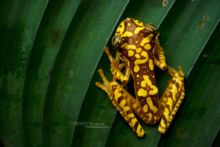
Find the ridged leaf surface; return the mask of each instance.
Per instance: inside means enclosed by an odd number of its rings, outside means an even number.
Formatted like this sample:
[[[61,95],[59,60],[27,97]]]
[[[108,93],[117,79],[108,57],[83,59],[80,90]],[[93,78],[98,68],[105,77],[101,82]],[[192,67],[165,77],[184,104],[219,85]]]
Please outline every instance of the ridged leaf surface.
[[[0,0],[0,115],[0,143],[6,147],[36,147],[49,146],[54,147],[58,146],[97,147],[111,146],[118,147],[124,146],[128,147],[181,146],[219,146],[218,139],[220,119],[219,114],[220,110],[219,87],[220,62],[219,41],[220,28],[219,24],[220,16],[220,0],[156,0],[147,0],[143,1],[133,0],[55,0],[44,1],[40,0],[10,0],[6,1]],[[99,68],[103,69],[107,78],[111,80],[110,64],[102,49],[108,45],[113,55],[115,51],[111,45],[111,38],[117,25],[126,17],[132,17],[147,23],[155,24],[160,33],[160,42],[165,51],[168,65],[176,68],[181,64],[185,74],[186,94],[185,99],[168,131],[165,135],[158,134],[156,125],[152,126],[141,123],[146,132],[145,138],[138,138],[112,106],[107,95],[93,84],[97,81],[101,81],[97,72]],[[157,69],[156,77],[160,92],[162,93],[169,79],[168,74]]]

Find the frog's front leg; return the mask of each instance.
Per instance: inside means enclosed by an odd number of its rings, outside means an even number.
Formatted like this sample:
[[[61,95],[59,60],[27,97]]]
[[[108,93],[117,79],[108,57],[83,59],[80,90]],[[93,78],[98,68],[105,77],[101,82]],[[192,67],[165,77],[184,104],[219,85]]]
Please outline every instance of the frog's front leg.
[[[167,69],[168,69],[168,73],[172,76],[172,78],[168,83],[168,85],[165,91],[159,101],[159,106],[162,111],[161,121],[160,122],[158,130],[159,132],[164,134],[169,127],[174,117],[184,98],[185,93],[184,84],[184,75],[180,66],[178,71],[177,71],[172,68],[168,66]]]
[[[128,81],[130,76],[130,70],[128,66],[124,64],[126,64],[127,63],[120,64],[119,53],[120,52],[116,52],[116,58],[113,58],[110,52],[109,53],[109,49],[106,47],[104,50],[106,54],[107,55],[109,60],[111,63],[111,71],[114,77],[119,80],[125,85]],[[121,70],[124,65],[125,67],[125,74],[122,73]]]
[[[167,67],[165,55],[164,51],[160,44],[159,40],[158,36],[159,38],[159,33],[158,33],[155,39],[155,45],[153,50],[154,56],[154,64],[162,70],[165,70]]]
[[[104,75],[104,74],[101,68],[98,71],[100,76],[103,81],[103,84],[102,84],[98,82],[95,83],[97,87],[98,87],[103,90],[107,93],[113,105],[119,112],[124,119],[129,125],[132,129],[139,137],[143,137],[145,133],[144,132],[144,131],[134,114],[132,110],[132,106],[133,106],[135,102],[137,106],[138,104],[134,98],[129,94],[126,91],[120,84],[113,80],[114,81],[108,81]],[[136,110],[138,110],[137,108]]]

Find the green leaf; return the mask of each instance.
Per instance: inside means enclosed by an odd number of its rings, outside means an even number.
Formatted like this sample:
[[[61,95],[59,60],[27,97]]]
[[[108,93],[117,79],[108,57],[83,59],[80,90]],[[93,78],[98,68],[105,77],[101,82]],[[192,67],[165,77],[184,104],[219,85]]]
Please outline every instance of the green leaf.
[[[218,0],[212,0],[207,3],[206,4],[206,0],[194,1],[190,1],[188,0],[183,2],[181,1],[177,1],[170,12],[160,28],[161,36],[161,41],[166,51],[168,64],[172,66],[176,67],[181,64],[186,75],[188,76],[202,50],[209,39],[215,28],[219,22],[220,15],[219,2]]]
[[[41,24],[37,33],[30,58],[29,66],[27,71],[27,75],[25,83],[24,96],[24,104],[23,108],[24,122],[24,130],[26,146],[30,147],[33,146],[39,147],[43,145],[43,131],[42,133],[43,125],[43,114],[45,98],[47,93],[48,86],[50,77],[50,72],[53,67],[55,60],[67,30],[75,13],[80,1],[78,0],[59,0],[53,1],[53,0],[48,3],[47,8],[42,19]]]
[[[45,120],[44,135],[45,141],[44,139],[45,146],[70,146],[72,142],[71,141],[81,106],[83,101],[91,79],[103,49],[120,15],[126,1],[113,2],[107,1],[88,0],[81,3],[64,40],[62,46],[55,63],[54,69],[51,74],[51,81],[49,87],[46,103],[44,116]],[[113,8],[115,12],[111,12]]]
[[[76,132],[74,136],[74,141],[81,146],[87,146],[88,144],[92,146],[105,146],[107,138],[109,136],[109,132],[113,124],[114,119],[116,114],[114,108],[110,104],[108,96],[97,88],[94,85],[96,81],[101,81],[96,71],[91,82],[86,96],[84,105],[82,106],[80,116],[78,120],[78,126]],[[169,10],[172,5],[172,1],[171,3],[165,7],[162,7],[160,3],[159,4],[152,1],[134,1],[134,0],[130,2],[125,11],[122,18],[127,17],[132,17],[148,21],[154,23],[155,25],[159,25],[166,14]],[[120,130],[121,133],[116,132],[112,133],[115,135],[109,137],[109,139],[117,139],[113,142],[119,143],[123,141],[121,136],[123,136],[125,142],[133,144],[136,140],[136,136],[132,133],[134,132],[128,133],[131,131],[127,125],[123,123],[120,125],[123,120],[121,120],[119,115],[119,123],[116,118],[116,120],[118,127],[116,128]],[[109,62],[105,54],[100,61],[98,68],[102,68],[105,72],[107,77],[111,79],[109,72]],[[149,138],[149,141],[155,142],[154,138]],[[144,15],[146,10],[150,10],[149,11],[148,15]],[[136,8],[139,7],[139,11],[137,11],[133,8]],[[115,145],[112,141],[109,146]],[[155,134],[155,129],[151,132]],[[99,140],[100,136],[102,136],[102,140]],[[157,17],[154,17],[155,12],[157,15]],[[151,127],[147,128],[151,130]],[[127,140],[128,137],[131,140]],[[126,131],[125,133],[121,131]],[[155,139],[157,140],[160,138]],[[114,126],[113,129],[114,132]],[[133,135],[132,136],[127,135]]]
[[[178,125],[173,125],[172,129],[163,137],[159,145],[164,147],[165,146],[193,146],[211,146],[220,128],[220,114],[219,116],[220,108],[220,101],[219,97],[220,93],[220,78],[219,74],[220,68],[220,49],[219,51],[220,43],[220,25],[219,25],[215,32],[210,39],[209,43],[207,44],[205,48],[194,67],[189,77],[186,81],[186,97],[182,107],[174,123]]]
[[[157,27],[159,27],[162,22],[165,18],[167,14],[172,7],[175,1],[173,0],[169,0],[167,4],[165,1],[167,0],[162,1],[148,0],[144,1],[130,0],[130,2],[127,7],[124,13],[123,18],[130,17],[143,21],[143,22],[152,24],[156,26]]]
[[[220,16],[220,0],[175,0],[163,0],[159,1],[151,0],[140,1],[134,0],[112,0],[50,0],[49,2],[40,0],[36,1],[30,0],[1,0],[0,5],[0,46],[0,144],[6,147],[17,146],[34,146],[38,147],[45,146],[77,146],[81,147],[126,146],[148,146],[152,147],[157,146],[218,146],[220,116],[218,115],[220,110],[219,97],[220,52],[219,48],[220,28],[219,24]],[[154,24],[159,30],[161,44],[164,48],[168,65],[177,68],[179,64],[183,67],[186,77],[186,97],[166,135],[160,135],[157,130],[158,125],[152,126],[144,124],[140,121],[146,132],[145,138],[138,138],[113,107],[107,95],[95,86],[95,81],[101,81],[97,72],[97,68],[102,68],[107,78],[111,80],[110,64],[103,50],[106,45],[110,47],[111,52],[116,52],[111,45],[111,37],[117,25],[125,17],[132,17],[144,22]],[[166,73],[156,69],[156,78],[161,94],[170,78]]]
[[[167,63],[173,67],[182,66],[187,77],[193,66],[196,60],[209,38],[214,29],[218,23],[220,11],[216,6],[217,0],[212,2],[208,4],[201,0],[202,1],[187,1],[183,2],[178,0],[173,6],[163,22],[162,23],[160,29],[159,28],[161,35],[160,39],[161,43],[164,48],[167,59]],[[116,118],[116,120],[111,131],[108,142],[107,141],[107,146],[122,146],[120,145],[129,146],[156,146],[159,141],[160,137],[159,133],[157,131],[157,125],[154,129],[153,127],[149,128],[149,126],[144,128],[146,131],[146,136],[143,140],[136,138],[132,131],[130,130],[128,124],[127,126],[121,117],[120,118]],[[160,75],[157,80],[161,89],[163,89],[167,83],[168,77]],[[208,16],[208,20],[204,22],[204,27],[199,26],[204,16]],[[179,125],[174,123],[170,127],[171,130],[173,125]],[[212,8],[212,10],[208,12],[208,8]]]
[[[124,145],[129,146],[135,146],[136,144],[139,146],[151,146],[149,147],[155,146],[155,145],[158,141],[160,137],[154,127],[146,125],[142,125],[147,134],[147,136],[143,139],[146,141],[142,141],[138,138],[136,136],[131,130],[128,125],[124,122],[120,115],[118,115],[115,121],[113,126],[108,140],[106,146],[120,146]],[[126,15],[134,17],[144,21],[146,23],[151,23],[159,27],[161,23],[166,16],[173,4],[173,1],[170,1],[168,5],[164,8],[161,3],[158,3],[154,1],[147,1],[143,2],[139,1],[132,1],[128,7],[127,12],[125,12]],[[134,10],[136,8],[141,8],[135,11]],[[129,11],[132,10],[133,9],[133,11]],[[134,12],[136,13],[131,13]],[[117,134],[119,135],[114,135]]]
[[[47,0],[29,1],[31,0],[18,0],[16,1],[10,0],[6,1],[0,1],[0,35],[1,33],[0,42],[1,47],[0,50],[0,100],[1,98],[0,107],[0,136],[1,140],[5,146],[24,146],[24,140],[22,122],[22,106],[23,90],[26,71],[29,55],[31,51],[32,46],[40,21],[44,11],[47,4]]]

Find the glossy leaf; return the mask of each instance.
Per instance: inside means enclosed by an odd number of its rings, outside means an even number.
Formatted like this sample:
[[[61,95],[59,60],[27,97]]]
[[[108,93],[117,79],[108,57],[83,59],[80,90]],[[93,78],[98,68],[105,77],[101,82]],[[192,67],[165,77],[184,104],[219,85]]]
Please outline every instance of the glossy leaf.
[[[189,77],[186,81],[187,84],[186,89],[186,99],[174,123],[178,125],[173,125],[173,128],[161,139],[160,146],[188,146],[211,146],[220,128],[220,114],[219,116],[220,108],[220,101],[219,97],[220,93],[220,78],[219,74],[220,70],[220,49],[219,51],[220,43],[220,24],[211,38],[210,41],[206,46],[200,57],[196,63]]]
[[[160,30],[161,35],[160,39],[161,43],[165,50],[166,55],[168,64],[174,67],[182,66],[187,77],[189,72],[193,67],[193,65],[209,38],[209,36],[218,23],[219,15],[219,9],[215,5],[216,1],[209,4],[213,6],[209,6],[203,1],[194,2],[188,1],[183,2],[181,1],[177,1],[172,8],[161,25]],[[160,140],[160,135],[157,131],[156,125],[153,131],[152,128],[154,127],[145,127],[146,133],[145,141],[135,138],[135,135],[130,133],[133,133],[125,123],[119,115],[120,118],[116,118],[116,120],[111,131],[112,131],[106,146],[112,146],[110,145],[119,146],[123,145],[130,146],[136,146],[134,145],[143,146],[157,146],[157,142]],[[167,83],[168,77],[163,75],[160,75],[157,80],[161,90],[163,90]],[[205,16],[212,16],[212,21],[211,19],[204,22],[204,28],[201,29],[199,25],[200,25],[201,19]],[[206,7],[213,7],[212,11],[202,11]],[[186,19],[192,18],[190,17],[194,18],[186,23]],[[193,13],[197,11],[200,13]],[[172,125],[178,125],[177,123]],[[118,134],[117,136],[114,134]]]
[[[57,58],[54,69],[51,74],[51,81],[49,87],[46,103],[44,119],[45,118],[44,136],[45,138],[44,142],[45,146],[70,146],[72,142],[71,141],[80,110],[83,101],[91,79],[103,49],[117,21],[119,15],[123,9],[125,1],[114,2],[106,1],[88,0],[81,3],[64,40]],[[115,11],[112,12],[113,7]]]
[[[39,24],[47,4],[47,0],[29,1],[31,0],[18,0],[16,1],[10,0],[6,1],[0,1],[0,41],[0,81],[0,136],[1,140],[5,146],[11,146],[24,147],[24,141],[22,121],[22,114],[23,92],[24,83],[28,61],[29,56]]]
[[[111,127],[112,127],[115,116],[115,111],[111,105],[110,105],[108,96],[97,88],[94,85],[96,81],[100,81],[99,75],[95,72],[86,96],[85,102],[81,110],[81,114],[78,121],[79,122],[77,131],[74,137],[74,141],[83,146],[88,145],[88,141],[91,146],[104,146],[106,143],[106,138],[113,139],[119,139],[114,141],[115,143],[119,143],[123,141],[120,136],[122,135],[125,140],[124,141],[131,145],[136,143],[137,137],[131,133],[129,127],[125,124],[119,125],[124,121],[120,119],[120,115],[116,120],[117,125],[119,126],[117,132],[113,132],[114,136],[109,136],[109,132]],[[166,7],[162,7],[161,3],[156,3],[152,1],[136,1],[132,0],[129,4],[125,10],[122,19],[126,17],[132,17],[137,18],[141,20],[146,20],[146,24],[148,21],[156,25],[159,25],[171,6],[172,6],[172,2],[168,5]],[[99,65],[97,69],[102,68],[108,76],[110,80],[111,78],[109,71],[109,63],[106,55],[103,55]],[[148,141],[154,142],[160,138],[155,136],[155,130],[152,130],[151,127],[148,127],[152,133],[152,137],[149,137]],[[146,10],[150,10],[149,11],[148,15],[144,15]],[[139,11],[135,11],[136,7],[140,7]],[[109,146],[116,145],[112,141]],[[99,136],[102,136],[102,140],[99,140]],[[156,12],[157,17],[153,17]],[[110,131],[114,131],[114,128]],[[126,132],[120,132],[124,130]],[[128,141],[127,138],[131,138]],[[117,133],[119,135],[114,135]],[[130,13],[134,12],[134,14]],[[132,136],[127,135],[133,135]],[[98,140],[100,141],[94,141]],[[122,144],[125,142],[121,143]]]
[[[52,0],[48,4],[47,8],[42,19],[41,24],[38,30],[30,58],[29,67],[27,71],[27,75],[25,83],[23,112],[24,118],[24,130],[26,146],[30,147],[34,146],[38,147],[43,145],[43,114],[45,98],[47,93],[48,86],[50,77],[50,72],[52,69],[57,55],[65,35],[67,30],[74,15],[79,4],[80,0],[60,0],[56,1]]]
[[[146,0],[142,1],[134,0],[101,0],[50,0],[49,2],[40,0],[36,1],[30,0],[9,0],[0,2],[0,31],[1,35],[0,42],[0,144],[6,147],[17,146],[55,147],[60,146],[86,147],[121,146],[151,146],[218,146],[220,116],[219,115],[219,76],[220,72],[219,65],[219,41],[220,0],[214,0],[175,0]],[[102,68],[110,81],[112,77],[109,68],[110,64],[103,50],[106,45],[110,47],[111,53],[116,52],[111,45],[111,37],[118,23],[126,17],[133,17],[147,23],[154,24],[159,30],[161,44],[164,48],[168,64],[176,69],[181,64],[186,75],[186,98],[166,135],[160,135],[157,130],[158,125],[152,126],[141,123],[146,132],[145,138],[139,138],[135,135],[110,103],[108,96],[94,85],[96,81],[101,81],[96,70]],[[161,94],[169,79],[167,73],[156,69],[156,78]]]

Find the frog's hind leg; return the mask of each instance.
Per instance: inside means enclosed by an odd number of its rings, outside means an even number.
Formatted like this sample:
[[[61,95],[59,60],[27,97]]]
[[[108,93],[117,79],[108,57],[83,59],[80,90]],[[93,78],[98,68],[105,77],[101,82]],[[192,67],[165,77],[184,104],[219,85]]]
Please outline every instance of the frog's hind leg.
[[[184,75],[180,66],[178,71],[176,71],[172,68],[168,66],[168,72],[172,77],[172,78],[169,82],[167,87],[161,98],[159,102],[160,107],[162,111],[161,113],[162,113],[161,119],[158,130],[159,132],[164,134],[169,127],[174,117],[182,102],[184,98],[185,93],[184,84]]]
[[[134,132],[135,132],[138,137],[143,137],[145,133],[144,130],[138,121],[133,111],[132,110],[131,106],[127,100],[126,95],[123,94],[117,99],[116,95],[113,101],[112,102],[112,103],[116,108],[124,119],[129,125]],[[118,92],[122,92],[119,88]],[[116,89],[115,91],[117,91]]]
[[[105,91],[109,96],[110,100],[115,108],[116,108],[124,119],[129,125],[132,129],[137,135],[137,136],[142,137],[145,135],[144,131],[134,114],[131,107],[129,100],[130,99],[129,97],[122,86],[114,80],[109,82],[104,75],[103,71],[100,69],[99,68],[98,72],[100,76],[103,81],[103,84],[96,82],[96,86]]]

